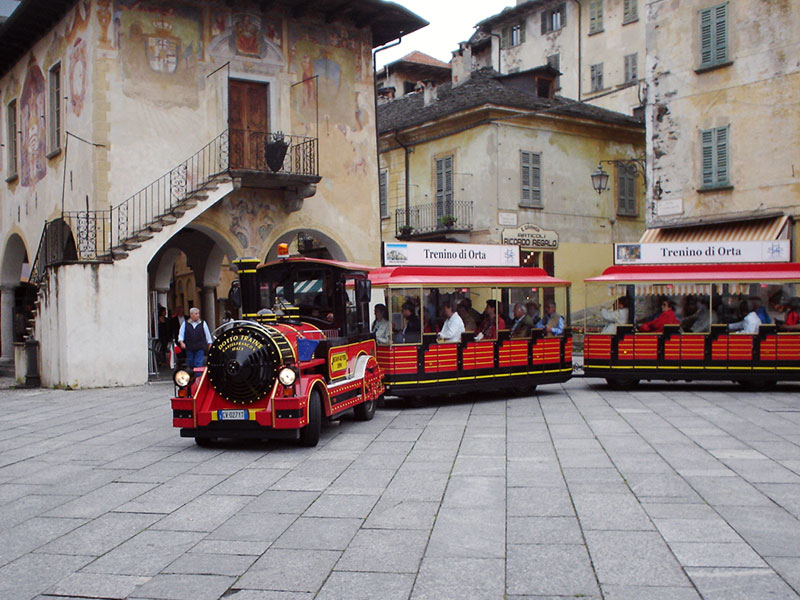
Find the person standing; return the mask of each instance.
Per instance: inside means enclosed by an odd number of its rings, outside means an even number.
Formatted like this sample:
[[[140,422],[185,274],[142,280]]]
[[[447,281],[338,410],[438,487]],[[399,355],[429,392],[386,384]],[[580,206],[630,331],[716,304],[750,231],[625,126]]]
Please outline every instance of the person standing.
[[[181,326],[178,337],[179,346],[186,352],[186,366],[190,368],[202,367],[205,360],[205,355],[212,342],[211,334],[205,321],[200,319],[200,312],[198,308],[194,307],[190,309],[190,319]]]
[[[169,320],[169,327],[171,340],[177,342],[180,331],[184,324],[185,320],[184,310],[183,306],[176,307],[174,315]]]

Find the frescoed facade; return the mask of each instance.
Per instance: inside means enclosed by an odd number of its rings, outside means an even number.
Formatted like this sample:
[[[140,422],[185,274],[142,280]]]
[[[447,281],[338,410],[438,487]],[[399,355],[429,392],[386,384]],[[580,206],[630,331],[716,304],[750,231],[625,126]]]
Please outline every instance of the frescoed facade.
[[[0,182],[0,341],[0,359],[14,356],[12,324],[21,310],[19,289],[31,282],[38,287],[33,340],[38,346],[41,382],[47,385],[90,386],[141,383],[146,379],[150,362],[148,328],[158,304],[173,312],[177,298],[174,273],[178,258],[190,267],[204,318],[214,325],[230,285],[230,276],[222,272],[235,256],[273,257],[278,243],[287,241],[320,255],[372,264],[378,263],[377,177],[372,49],[426,23],[400,6],[378,0],[356,0],[343,12],[333,0],[306,2],[302,9],[289,2],[126,0],[25,0],[0,29]]]

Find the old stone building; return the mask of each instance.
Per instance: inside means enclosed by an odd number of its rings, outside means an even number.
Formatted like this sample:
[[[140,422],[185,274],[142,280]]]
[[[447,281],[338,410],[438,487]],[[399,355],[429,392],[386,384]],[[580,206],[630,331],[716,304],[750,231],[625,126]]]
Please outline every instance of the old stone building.
[[[385,65],[376,74],[376,83],[379,100],[390,100],[420,91],[422,85],[426,82],[432,82],[439,84],[450,81],[451,75],[450,65],[423,53],[418,51],[414,51],[403,57]]]
[[[800,206],[800,112],[800,64],[796,58],[800,32],[800,14],[793,2],[723,2],[692,0],[678,3],[658,0],[649,4],[647,27],[648,84],[648,156],[652,179],[661,193],[655,199],[647,241],[679,241],[692,237],[771,236],[794,237],[791,226]]]
[[[468,77],[471,70],[489,66],[504,74],[550,65],[561,72],[556,84],[557,94],[620,112],[642,116],[644,99],[640,86],[645,68],[645,1],[639,0],[517,0],[517,4],[479,22],[474,35],[455,52],[452,64],[455,82]]]
[[[148,374],[148,324],[156,304],[166,305],[174,263],[182,253],[193,272],[205,318],[214,323],[221,267],[235,256],[273,257],[278,242],[290,242],[300,251],[358,262],[379,262],[378,202],[372,49],[426,24],[401,6],[376,0],[290,2],[122,0],[25,0],[0,29],[0,137],[4,142],[0,164],[4,185],[0,186],[0,270],[2,356],[10,356],[16,292],[29,277],[38,287],[34,337],[39,344],[41,379],[45,385],[93,386],[142,383]]]
[[[552,274],[574,282],[574,307],[582,306],[582,281],[612,263],[613,242],[638,238],[644,228],[645,206],[643,179],[628,170],[611,168],[613,193],[595,194],[590,177],[601,159],[631,160],[644,154],[644,125],[634,117],[553,96],[555,71],[547,67],[502,76],[489,67],[473,71],[470,77],[459,84],[446,84],[378,106],[378,119],[380,158],[382,239],[436,240],[481,243],[510,243],[522,246],[528,264],[542,266]]]

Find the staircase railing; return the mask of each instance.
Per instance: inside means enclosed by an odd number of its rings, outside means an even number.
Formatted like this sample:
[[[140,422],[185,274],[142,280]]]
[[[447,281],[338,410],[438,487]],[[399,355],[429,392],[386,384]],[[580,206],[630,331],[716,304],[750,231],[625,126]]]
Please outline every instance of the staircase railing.
[[[203,189],[212,179],[228,170],[229,150],[229,135],[227,129],[189,158],[152,183],[138,191],[122,203],[108,210],[64,212],[62,217],[45,223],[39,246],[31,271],[30,282],[40,287],[48,267],[71,261],[84,262],[111,260],[111,250],[123,244],[175,209],[189,196]]]
[[[111,209],[110,214],[112,236],[109,249],[119,245],[133,237],[163,216],[167,215],[190,195],[204,188],[212,178],[228,170],[229,150],[229,135],[227,129],[210,142],[197,153],[171,170],[166,174],[142,189],[120,204]]]

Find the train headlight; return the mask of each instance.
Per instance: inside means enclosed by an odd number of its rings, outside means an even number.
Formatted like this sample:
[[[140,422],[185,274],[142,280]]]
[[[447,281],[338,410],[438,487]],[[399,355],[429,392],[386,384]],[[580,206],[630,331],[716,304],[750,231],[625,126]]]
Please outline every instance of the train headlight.
[[[177,369],[173,375],[173,380],[176,386],[180,388],[184,388],[188,386],[192,382],[193,376],[191,372],[185,369]]]
[[[294,384],[296,380],[297,374],[295,370],[289,367],[283,367],[278,374],[278,378],[281,384],[288,387]]]

